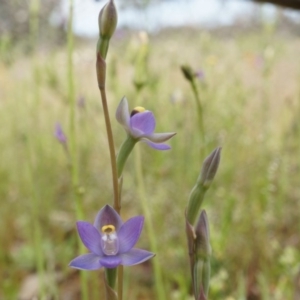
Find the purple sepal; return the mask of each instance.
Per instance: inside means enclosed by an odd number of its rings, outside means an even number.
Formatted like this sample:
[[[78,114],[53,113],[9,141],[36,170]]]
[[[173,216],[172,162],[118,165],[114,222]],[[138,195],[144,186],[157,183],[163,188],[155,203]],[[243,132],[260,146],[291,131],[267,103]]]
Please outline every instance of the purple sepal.
[[[137,242],[140,236],[143,227],[144,221],[144,217],[142,216],[137,216],[130,219],[126,222],[123,224],[118,233],[119,239],[119,253],[124,253],[128,251],[133,248],[133,247]]]
[[[102,227],[107,225],[111,225],[115,226],[116,231],[118,231],[122,224],[123,223],[119,215],[118,214],[111,206],[107,205],[103,207],[98,213],[95,220],[94,225],[96,228],[96,229],[100,231]]]
[[[73,260],[70,262],[69,266],[70,266],[77,269],[86,270],[94,270],[98,269],[102,267],[99,260],[99,256],[96,255],[92,253],[88,253],[90,254],[85,254],[77,257]]]
[[[142,141],[146,143],[151,147],[157,150],[168,150],[172,148],[169,145],[165,144],[154,143],[149,141],[150,140],[142,139]]]
[[[123,254],[121,254],[122,264],[122,265],[129,266],[138,264],[143,262],[155,256],[155,254],[151,252],[145,250],[133,248],[129,251]]]
[[[77,223],[77,229],[81,239],[84,245],[93,253],[100,256],[104,254],[103,253],[101,246],[101,237],[99,231],[91,224],[87,222],[79,221]]]

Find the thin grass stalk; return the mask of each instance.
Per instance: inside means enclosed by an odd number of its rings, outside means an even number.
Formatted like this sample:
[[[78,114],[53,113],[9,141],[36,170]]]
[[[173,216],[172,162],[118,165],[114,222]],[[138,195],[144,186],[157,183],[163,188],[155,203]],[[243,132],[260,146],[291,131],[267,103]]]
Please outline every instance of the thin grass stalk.
[[[77,147],[75,117],[76,104],[75,97],[74,79],[73,72],[73,50],[74,46],[73,39],[73,0],[69,0],[69,13],[68,30],[67,39],[68,43],[67,64],[68,97],[70,106],[69,125],[70,156],[71,158],[71,177],[72,185],[73,197],[75,204],[75,210],[77,220],[82,220],[84,216],[82,204],[82,196],[79,190],[79,171],[78,162]],[[89,300],[88,293],[88,280],[86,272],[80,272],[81,286],[81,299],[85,300]],[[85,250],[85,248],[78,238],[79,250],[82,254]]]
[[[31,205],[31,221],[32,230],[29,231],[33,233],[33,240],[35,252],[36,267],[38,275],[39,285],[39,294],[38,296],[42,299],[46,299],[47,293],[45,283],[45,258],[44,253],[42,247],[43,243],[42,240],[42,236],[41,225],[39,221],[39,211],[40,211],[36,185],[34,178],[33,163],[32,159],[33,155],[32,142],[32,137],[28,136],[26,140],[27,152],[28,156],[27,171],[30,182],[31,194],[32,198]],[[39,19],[38,20],[39,6],[39,0],[30,0],[29,13],[30,17],[29,21],[30,31],[30,46],[32,51],[35,50],[37,44]],[[40,100],[39,89],[40,83],[38,71],[38,65],[34,55],[33,60],[33,74],[34,84],[34,95],[33,95],[35,107],[38,108]],[[35,115],[32,117],[38,121],[38,115]],[[40,143],[38,144],[39,148],[40,148]]]
[[[33,240],[35,252],[36,268],[37,268],[39,284],[40,289],[39,290],[39,295],[42,299],[46,299],[47,294],[45,284],[45,271],[44,267],[45,263],[45,258],[43,253],[42,244],[43,246],[42,238],[41,225],[39,221],[39,213],[40,209],[39,204],[39,200],[37,194],[34,177],[33,170],[31,140],[26,141],[27,146],[28,158],[27,169],[28,177],[30,181],[31,194],[32,198],[31,205],[31,228],[30,233],[33,232]],[[30,139],[30,137],[27,138]]]
[[[30,17],[29,21],[30,41],[30,47],[32,51],[34,51],[36,47],[38,37],[39,29],[39,18],[40,4],[40,0],[32,0],[30,1],[29,12]]]
[[[145,221],[146,219],[145,225],[150,244],[150,248],[152,252],[157,253],[157,246],[155,234],[153,228],[153,223],[151,214],[148,208],[148,200],[146,196],[142,166],[142,162],[141,153],[139,145],[135,150],[135,167],[137,182],[137,187],[138,193],[142,206],[143,213],[145,216]],[[163,281],[162,271],[158,260],[154,258],[153,263],[154,268],[155,286],[158,300],[165,300],[167,299]]]

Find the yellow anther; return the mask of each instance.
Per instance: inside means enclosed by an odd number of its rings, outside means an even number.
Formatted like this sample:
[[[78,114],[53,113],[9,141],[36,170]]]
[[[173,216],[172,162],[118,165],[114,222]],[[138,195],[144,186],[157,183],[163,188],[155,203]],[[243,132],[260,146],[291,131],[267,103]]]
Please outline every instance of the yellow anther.
[[[115,232],[115,226],[111,225],[106,225],[102,227],[101,230],[103,233],[110,234]]]
[[[138,106],[136,107],[132,110],[130,117],[131,116],[132,117],[134,115],[138,113],[140,113],[146,111],[146,109],[144,107]]]
[[[133,110],[139,112],[144,112],[145,110],[145,108],[140,106],[135,107]]]

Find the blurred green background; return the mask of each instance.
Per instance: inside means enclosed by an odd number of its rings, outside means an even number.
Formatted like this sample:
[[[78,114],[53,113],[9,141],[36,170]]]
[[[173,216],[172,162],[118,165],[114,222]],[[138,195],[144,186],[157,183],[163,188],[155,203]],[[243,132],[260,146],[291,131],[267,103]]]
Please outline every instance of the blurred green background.
[[[149,34],[135,30],[118,29],[111,42],[107,60],[108,74],[107,82],[109,107],[117,151],[125,138],[125,132],[113,116],[121,98],[126,95],[131,108],[141,105],[155,113],[158,132],[176,131],[177,135],[169,142],[173,149],[165,152],[156,151],[140,143],[148,208],[151,214],[158,247],[156,258],[162,269],[168,299],[192,299],[185,232],[184,215],[189,193],[196,181],[203,161],[200,149],[204,148],[207,156],[217,145],[222,147],[221,163],[213,184],[206,197],[204,204],[210,222],[212,253],[211,299],[241,300],[270,299],[281,300],[300,299],[300,184],[300,123],[300,39],[293,29],[298,25],[286,18],[279,11],[277,20],[271,22],[260,17],[245,24],[238,23],[213,29],[189,27],[162,30]],[[75,209],[71,180],[69,155],[54,136],[55,123],[59,122],[68,137],[70,126],[70,102],[67,41],[66,23],[55,27],[42,23],[50,15],[57,3],[53,0],[40,4],[34,1],[13,1],[0,6],[2,21],[0,40],[0,155],[0,299],[80,299],[79,272],[69,268],[68,264],[78,253]],[[103,112],[95,75],[95,40],[74,36],[74,48],[71,47],[76,110],[76,133],[79,174],[79,191],[83,201],[85,220],[92,222],[98,210],[107,203],[112,205],[112,182]],[[155,299],[152,262],[125,269],[125,284],[124,299]],[[131,156],[124,170],[122,216],[124,220],[143,212],[138,191],[134,155]],[[199,76],[195,78],[203,109],[206,144],[202,145],[195,100],[191,88],[179,68],[188,64]],[[103,299],[102,272],[89,272],[88,276],[90,284],[90,299]],[[149,241],[145,230],[137,246],[149,250]],[[42,271],[45,280],[43,287],[47,297],[41,298],[39,275]],[[20,26],[19,4],[25,21]],[[11,24],[5,23],[5,19],[11,18]]]

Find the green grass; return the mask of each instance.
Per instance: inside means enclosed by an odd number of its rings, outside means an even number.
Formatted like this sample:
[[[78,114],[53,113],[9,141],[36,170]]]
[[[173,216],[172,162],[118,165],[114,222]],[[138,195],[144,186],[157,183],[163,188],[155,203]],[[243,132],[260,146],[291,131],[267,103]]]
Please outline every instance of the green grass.
[[[177,135],[170,141],[173,150],[166,152],[155,151],[145,145],[140,145],[143,164],[144,183],[158,248],[155,259],[160,262],[169,299],[187,299],[191,288],[184,225],[184,213],[189,193],[197,178],[202,162],[200,157],[201,141],[195,101],[189,85],[180,72],[181,64],[190,64],[194,70],[202,68],[205,73],[205,81],[198,84],[203,110],[207,154],[219,145],[223,147],[220,167],[213,184],[206,196],[203,207],[207,210],[211,230],[212,260],[211,299],[250,299],[250,295],[261,295],[262,299],[293,299],[295,278],[300,269],[300,218],[299,160],[300,150],[300,84],[299,40],[278,34],[248,33],[224,39],[200,30],[183,29],[164,32],[150,37],[145,86],[137,96],[134,84],[135,62],[140,46],[136,33],[125,33],[124,37],[112,39],[108,56],[108,100],[117,150],[125,138],[123,130],[114,119],[114,113],[122,96],[126,95],[132,108],[139,104],[153,111],[157,120],[157,132],[176,131]],[[0,63],[0,144],[1,150],[0,179],[0,283],[0,299],[16,299],[22,284],[27,277],[38,272],[36,265],[37,254],[34,244],[34,227],[38,223],[42,241],[40,247],[46,279],[46,293],[56,299],[66,299],[69,290],[74,300],[78,296],[79,274],[68,267],[68,263],[78,254],[76,223],[68,158],[53,134],[55,122],[60,121],[67,135],[69,110],[67,72],[67,48],[35,53],[34,59],[20,56],[10,66]],[[103,115],[95,75],[95,42],[76,42],[74,58],[74,83],[76,97],[84,96],[86,107],[76,109],[76,123],[79,177],[86,220],[92,222],[98,210],[107,203],[112,205],[113,197],[108,147]],[[125,282],[124,299],[153,299],[155,291],[153,284],[153,269],[150,261],[142,265],[125,269]],[[125,220],[143,211],[138,194],[133,154],[125,167],[122,203],[122,216]],[[98,272],[88,273],[93,299],[100,299],[102,291],[98,291],[102,279]],[[149,240],[144,229],[139,247],[149,249]]]

